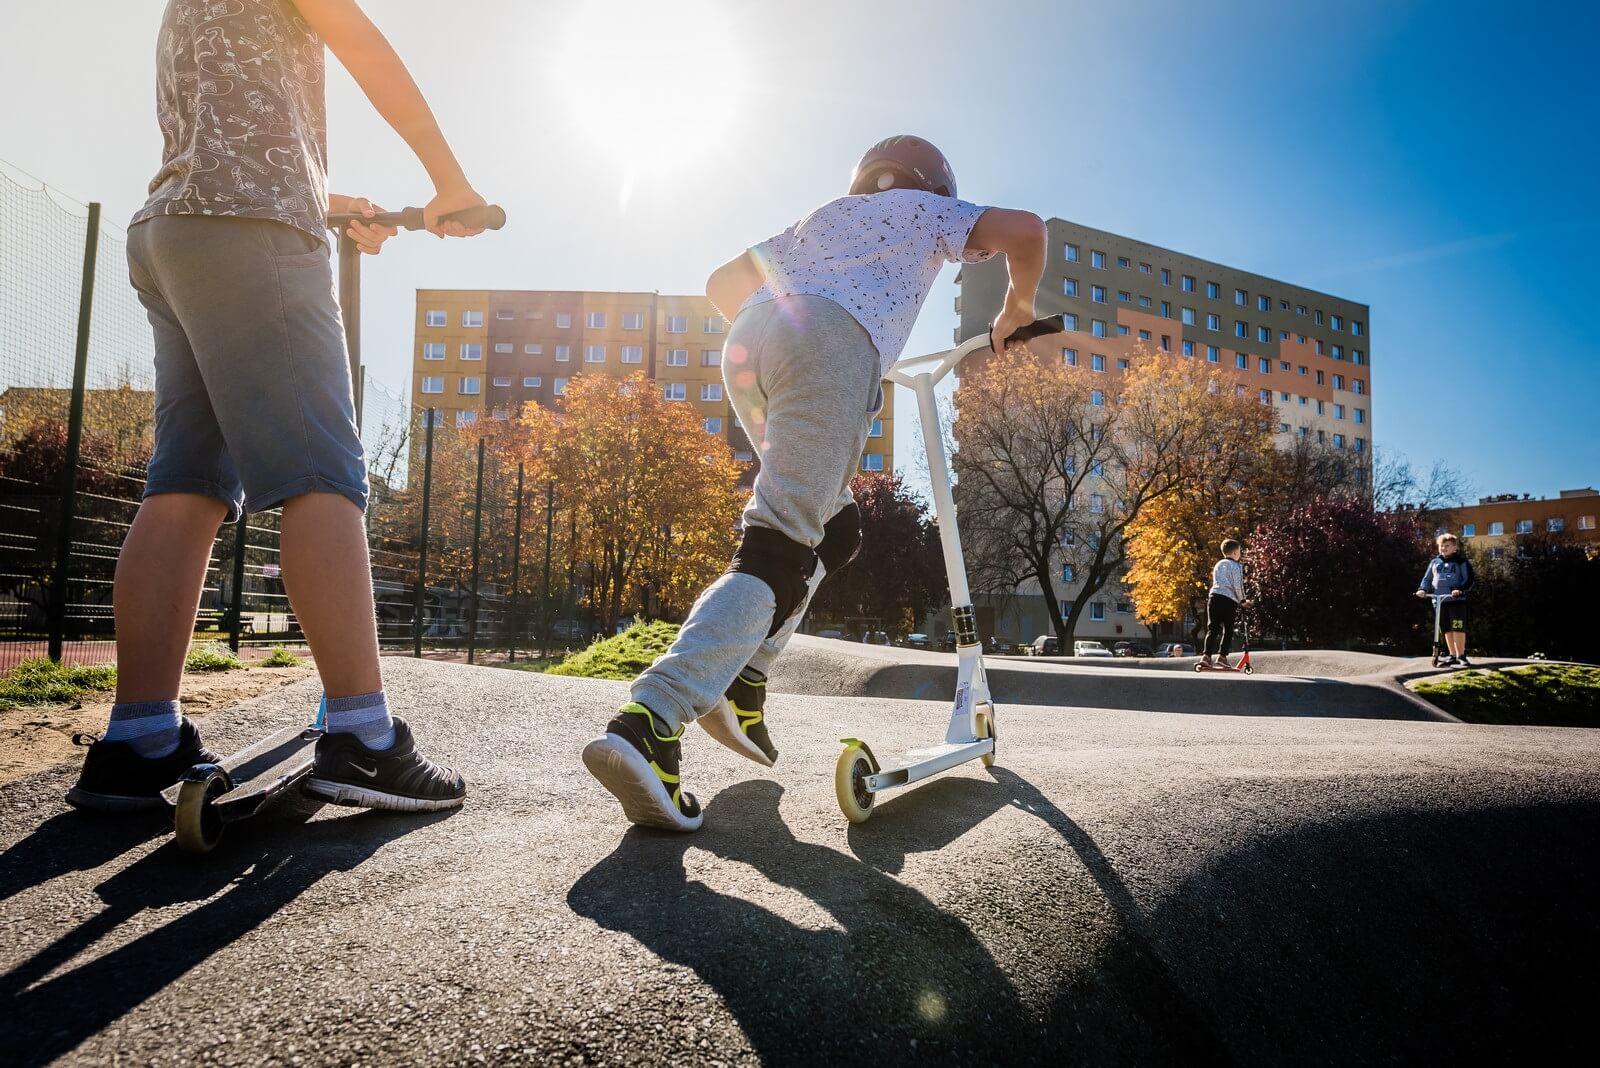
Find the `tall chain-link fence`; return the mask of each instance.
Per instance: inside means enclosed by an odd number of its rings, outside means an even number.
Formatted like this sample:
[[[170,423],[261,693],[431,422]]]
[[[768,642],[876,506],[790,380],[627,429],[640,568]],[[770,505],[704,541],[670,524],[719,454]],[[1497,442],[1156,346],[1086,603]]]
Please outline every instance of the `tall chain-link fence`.
[[[118,552],[138,507],[154,436],[154,356],[150,328],[126,273],[126,232],[98,221],[98,206],[80,204],[0,164],[0,674],[37,655],[72,663],[108,663],[116,657],[112,586]],[[470,660],[582,643],[592,631],[592,621],[571,619],[582,592],[570,580],[572,568],[541,555],[558,517],[545,507],[546,487],[531,483],[514,457],[486,446],[474,427],[428,426],[431,414],[374,382],[364,382],[361,425],[372,489],[367,522],[380,643],[386,652],[463,651]],[[194,638],[226,642],[236,649],[299,645],[304,641],[282,580],[279,558],[280,513],[254,513],[221,531],[212,549]]]

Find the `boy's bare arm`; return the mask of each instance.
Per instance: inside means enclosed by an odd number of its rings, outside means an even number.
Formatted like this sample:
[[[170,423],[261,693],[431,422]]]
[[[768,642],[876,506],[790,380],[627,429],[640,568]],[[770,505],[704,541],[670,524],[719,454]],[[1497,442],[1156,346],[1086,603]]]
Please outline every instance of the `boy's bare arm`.
[[[731,323],[744,303],[764,283],[764,277],[751,255],[747,251],[717,268],[708,279],[706,285],[707,296],[722,315]]]
[[[453,222],[440,225],[437,216],[486,203],[470,186],[425,100],[399,56],[355,0],[296,0],[295,6],[355,80],[379,114],[405,140],[429,174],[437,194],[424,210],[429,229],[438,235],[467,236],[481,232]]]
[[[988,251],[1006,254],[1010,282],[1004,306],[991,331],[991,344],[997,353],[1003,350],[1005,337],[1035,320],[1035,297],[1045,264],[1047,236],[1046,224],[1034,213],[1022,210],[990,208],[981,215],[969,233],[966,247],[968,251]]]

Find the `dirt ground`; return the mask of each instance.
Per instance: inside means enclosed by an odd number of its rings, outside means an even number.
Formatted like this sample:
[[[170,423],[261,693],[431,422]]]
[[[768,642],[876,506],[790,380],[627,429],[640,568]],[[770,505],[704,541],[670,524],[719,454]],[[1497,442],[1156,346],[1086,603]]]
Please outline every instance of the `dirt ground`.
[[[81,759],[83,750],[71,742],[75,732],[103,732],[112,702],[111,693],[89,693],[73,705],[40,705],[0,711],[0,786],[54,765]],[[222,672],[185,674],[180,697],[185,715],[195,718],[310,676],[315,670],[310,664],[283,668],[254,668]]]

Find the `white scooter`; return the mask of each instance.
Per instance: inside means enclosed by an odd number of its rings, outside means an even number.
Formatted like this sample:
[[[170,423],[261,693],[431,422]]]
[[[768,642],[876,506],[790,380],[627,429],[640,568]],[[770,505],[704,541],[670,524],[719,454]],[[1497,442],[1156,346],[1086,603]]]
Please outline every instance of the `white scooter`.
[[[898,764],[883,768],[865,742],[854,738],[840,739],[845,747],[836,765],[835,789],[841,809],[851,822],[859,823],[869,819],[878,793],[910,784],[977,758],[987,767],[994,762],[996,744],[995,711],[988,685],[968,586],[934,388],[968,356],[991,347],[987,332],[950,350],[897,360],[885,377],[887,381],[906,386],[916,394],[952,606],[958,662],[958,674],[953,706],[943,743],[906,752]],[[1053,316],[1021,328],[1007,339],[1010,344],[1065,331],[1062,316]]]

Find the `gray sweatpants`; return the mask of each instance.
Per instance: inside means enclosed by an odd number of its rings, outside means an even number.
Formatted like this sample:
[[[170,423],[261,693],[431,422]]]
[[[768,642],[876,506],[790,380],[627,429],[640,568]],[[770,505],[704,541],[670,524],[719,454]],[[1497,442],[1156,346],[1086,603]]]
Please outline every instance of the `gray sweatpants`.
[[[729,399],[762,462],[742,518],[745,527],[767,527],[813,549],[822,541],[824,524],[852,501],[849,485],[864,447],[872,418],[882,406],[878,353],[868,334],[846,310],[822,296],[794,296],[756,305],[738,314],[724,347],[723,374]],[[769,639],[777,600],[767,583],[747,573],[724,573],[699,596],[672,647],[633,682],[632,699],[648,707],[673,730],[713,708],[741,669],[748,665],[766,672],[798,625],[823,572],[819,561],[806,597]]]

